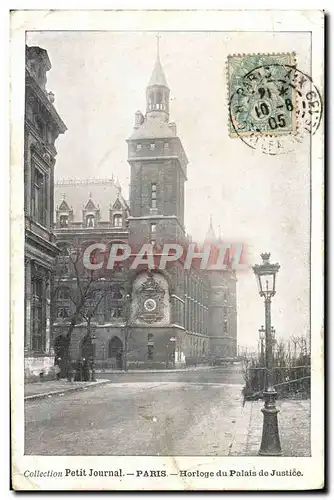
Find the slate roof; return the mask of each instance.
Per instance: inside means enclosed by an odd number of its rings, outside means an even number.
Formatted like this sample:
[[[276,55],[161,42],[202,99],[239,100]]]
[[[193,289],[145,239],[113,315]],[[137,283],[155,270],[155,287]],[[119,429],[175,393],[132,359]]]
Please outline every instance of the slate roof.
[[[166,122],[157,118],[146,117],[144,123],[137,129],[135,129],[129,139],[129,140],[148,139],[170,138],[177,137],[172,130]]]
[[[100,212],[100,222],[109,221],[109,210],[115,203],[118,197],[123,206],[127,205],[121,193],[121,189],[118,182],[113,179],[67,179],[61,180],[55,182],[55,208],[60,207],[64,200],[73,212],[73,218],[74,222],[82,222],[83,219],[82,212],[90,200]]]

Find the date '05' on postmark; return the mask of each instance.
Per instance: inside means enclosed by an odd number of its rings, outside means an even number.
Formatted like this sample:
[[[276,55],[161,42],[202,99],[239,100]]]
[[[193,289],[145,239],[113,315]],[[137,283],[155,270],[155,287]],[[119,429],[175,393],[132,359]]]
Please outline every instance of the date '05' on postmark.
[[[280,53],[278,54],[253,54],[233,55],[228,57],[229,111],[229,119],[228,124],[230,138],[237,137],[247,145],[264,153],[272,155],[286,153],[295,150],[297,143],[302,143],[306,136],[314,135],[318,128],[321,121],[323,108],[321,96],[311,77],[297,68],[294,53]]]
[[[291,67],[295,62],[294,54],[284,53],[269,55],[265,54],[233,55],[228,57],[228,72],[230,115],[229,128],[230,136],[275,134],[290,134],[296,131],[296,94],[293,83],[295,74]]]

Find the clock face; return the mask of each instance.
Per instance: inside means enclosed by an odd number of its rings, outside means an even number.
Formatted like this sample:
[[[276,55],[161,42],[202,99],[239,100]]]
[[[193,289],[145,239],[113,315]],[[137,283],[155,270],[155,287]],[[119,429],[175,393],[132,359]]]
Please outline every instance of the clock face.
[[[157,306],[156,301],[154,299],[150,298],[144,302],[144,307],[146,311],[151,312],[155,310]]]

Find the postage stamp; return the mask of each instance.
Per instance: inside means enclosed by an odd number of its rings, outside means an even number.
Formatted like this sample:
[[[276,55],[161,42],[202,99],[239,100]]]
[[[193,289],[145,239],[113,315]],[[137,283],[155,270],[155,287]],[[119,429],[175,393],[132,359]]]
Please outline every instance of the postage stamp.
[[[294,85],[294,72],[291,68],[295,62],[295,56],[292,52],[285,54],[253,54],[233,55],[228,57],[228,77],[230,112],[229,128],[231,136],[274,134],[290,134],[296,131],[296,95]]]
[[[321,95],[310,76],[297,68],[295,53],[265,55],[257,54],[228,56],[229,110],[228,124],[230,137],[238,137],[246,144],[252,148],[271,155],[284,154],[295,150],[297,143],[302,143],[307,136],[315,134],[322,119],[323,107]]]

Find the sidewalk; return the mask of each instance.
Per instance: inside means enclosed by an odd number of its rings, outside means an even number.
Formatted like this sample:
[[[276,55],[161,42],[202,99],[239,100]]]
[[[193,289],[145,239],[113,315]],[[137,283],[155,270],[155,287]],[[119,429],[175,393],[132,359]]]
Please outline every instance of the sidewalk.
[[[29,383],[25,384],[24,388],[25,398],[24,396],[25,401],[38,399],[55,396],[56,395],[63,395],[64,393],[87,389],[92,388],[96,386],[100,386],[112,382],[107,379],[100,379],[95,382],[69,382],[66,380],[62,379],[60,380],[54,380],[50,381]]]
[[[310,399],[306,400],[296,400],[277,400],[277,406],[280,411],[278,414],[278,423],[282,452],[282,456],[311,456],[310,434],[311,416],[311,406]],[[245,402],[242,418],[237,423],[236,431],[229,455],[232,456],[257,456],[260,447],[262,435],[263,416],[261,409],[263,406],[263,400],[255,401]]]
[[[128,373],[167,373],[184,372],[191,371],[210,370],[219,368],[221,369],[226,367],[229,365],[217,365],[213,366],[207,365],[200,365],[198,366],[191,366],[183,368],[159,369],[132,369],[126,370],[114,369],[107,369],[95,370],[95,372],[100,374],[107,373],[121,374]]]

